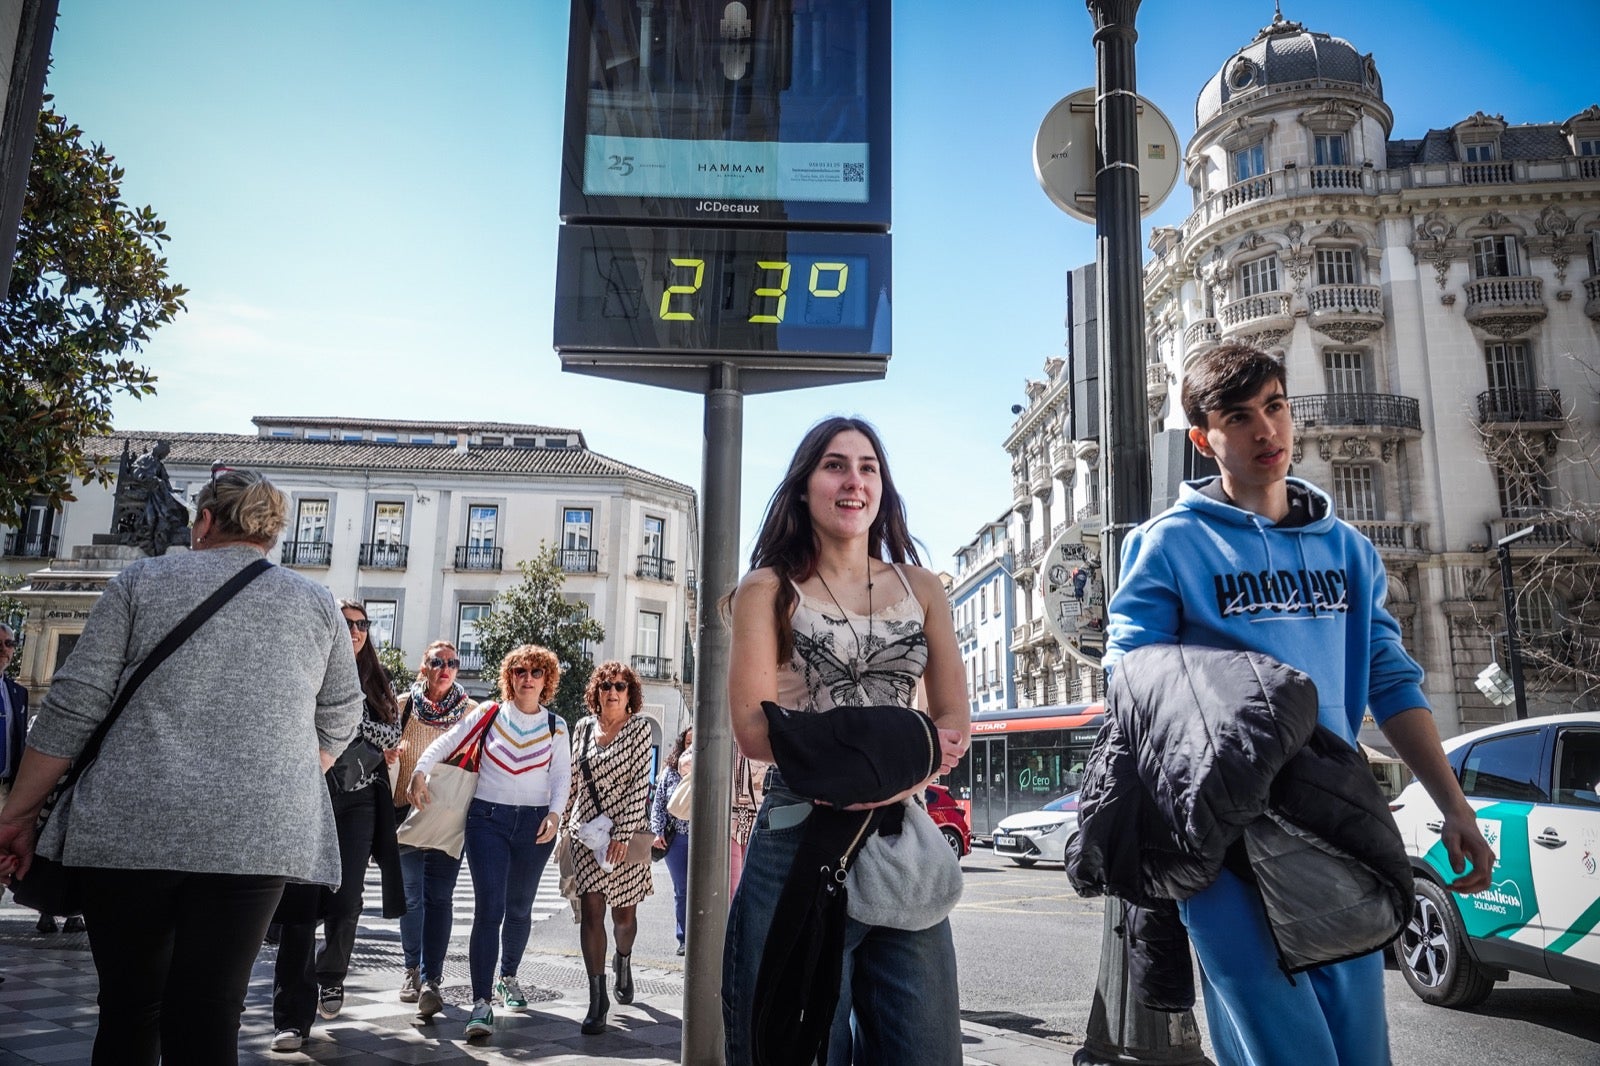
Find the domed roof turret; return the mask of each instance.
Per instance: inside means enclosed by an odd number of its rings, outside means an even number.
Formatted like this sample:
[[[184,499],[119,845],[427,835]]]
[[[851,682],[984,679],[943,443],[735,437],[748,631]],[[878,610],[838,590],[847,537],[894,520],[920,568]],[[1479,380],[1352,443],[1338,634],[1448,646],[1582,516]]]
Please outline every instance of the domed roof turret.
[[[1196,102],[1196,126],[1202,127],[1232,102],[1283,90],[1321,87],[1359,92],[1382,101],[1381,82],[1371,54],[1363,56],[1348,42],[1332,35],[1307,31],[1301,23],[1285,20],[1280,13],[1251,42],[1228,59],[1202,89]]]

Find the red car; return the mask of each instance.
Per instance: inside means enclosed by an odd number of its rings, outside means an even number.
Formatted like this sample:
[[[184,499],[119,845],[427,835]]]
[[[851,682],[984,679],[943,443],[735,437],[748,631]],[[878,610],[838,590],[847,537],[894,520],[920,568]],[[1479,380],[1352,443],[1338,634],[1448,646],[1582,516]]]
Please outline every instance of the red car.
[[[925,792],[925,802],[930,815],[959,859],[971,852],[971,835],[968,820],[963,809],[943,785],[929,785]]]

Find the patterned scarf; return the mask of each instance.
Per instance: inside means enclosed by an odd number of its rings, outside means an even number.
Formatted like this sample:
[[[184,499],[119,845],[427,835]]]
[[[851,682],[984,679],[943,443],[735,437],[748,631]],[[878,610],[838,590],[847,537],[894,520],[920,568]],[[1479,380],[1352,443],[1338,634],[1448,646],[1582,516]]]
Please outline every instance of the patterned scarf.
[[[460,683],[452,683],[450,690],[437,703],[426,696],[423,682],[419,680],[413,683],[410,691],[415,715],[419,721],[435,728],[446,728],[456,722],[461,716],[463,703],[467,695]]]

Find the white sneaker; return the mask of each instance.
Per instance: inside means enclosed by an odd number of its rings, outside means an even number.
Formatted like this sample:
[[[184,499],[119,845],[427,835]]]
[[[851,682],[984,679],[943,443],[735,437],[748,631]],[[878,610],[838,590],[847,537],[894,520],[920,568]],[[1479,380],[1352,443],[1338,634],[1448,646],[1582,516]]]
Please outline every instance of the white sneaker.
[[[302,1033],[296,1029],[284,1029],[277,1031],[270,1045],[271,1050],[277,1052],[296,1052],[301,1050],[305,1042]]]
[[[470,1041],[485,1039],[493,1034],[494,1028],[494,1016],[491,1004],[487,999],[478,999],[474,1003],[470,1017],[465,1027],[465,1038]]]
[[[425,981],[418,996],[417,1011],[418,1017],[425,1019],[430,1018],[443,1010],[444,1006],[441,994],[437,983],[430,981]]]
[[[404,971],[403,981],[399,993],[399,1001],[409,1003],[418,1002],[421,986],[420,970],[416,967],[407,967]]]

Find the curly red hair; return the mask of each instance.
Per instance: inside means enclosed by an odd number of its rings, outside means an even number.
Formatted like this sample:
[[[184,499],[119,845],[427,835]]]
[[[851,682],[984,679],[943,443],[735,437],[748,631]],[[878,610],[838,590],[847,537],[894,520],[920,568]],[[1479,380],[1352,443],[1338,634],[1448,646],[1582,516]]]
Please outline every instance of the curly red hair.
[[[559,683],[561,672],[559,662],[555,654],[547,648],[532,644],[526,644],[516,647],[504,657],[500,665],[499,680],[500,697],[504,701],[511,701],[515,690],[512,683],[512,671],[517,667],[543,669],[543,686],[540,697],[540,704],[548,704],[555,696]]]

